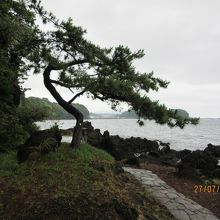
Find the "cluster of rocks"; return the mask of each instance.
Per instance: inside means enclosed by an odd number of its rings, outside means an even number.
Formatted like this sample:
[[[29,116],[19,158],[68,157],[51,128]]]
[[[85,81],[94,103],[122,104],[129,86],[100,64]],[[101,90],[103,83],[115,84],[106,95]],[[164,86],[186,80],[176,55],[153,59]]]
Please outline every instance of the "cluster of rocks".
[[[87,131],[87,142],[94,146],[105,150],[113,156],[117,160],[122,160],[126,163],[130,165],[134,165],[139,166],[141,162],[146,161],[158,163],[177,167],[177,175],[192,178],[200,178],[201,176],[216,177],[220,177],[220,166],[218,166],[218,158],[220,158],[220,146],[215,146],[209,143],[208,146],[205,150],[201,150],[191,151],[186,149],[184,150],[178,151],[171,149],[169,143],[164,143],[158,140],[152,141],[145,138],[134,137],[126,138],[122,138],[117,135],[110,135],[108,131],[105,131],[102,135],[99,129],[94,129],[90,122],[84,122],[84,127]]]
[[[135,161],[143,159],[149,159],[161,161],[162,163],[173,164],[177,163],[178,158],[174,158],[175,154],[175,151],[170,149],[169,143],[164,143],[157,140],[154,141],[143,138],[137,137],[123,138],[117,135],[110,135],[108,131],[106,131],[102,134],[99,129],[94,129],[90,122],[85,121],[83,126],[87,131],[87,139],[88,143],[98,148],[103,149],[113,156],[117,160],[124,160]]]
[[[178,174],[181,176],[192,178],[199,178],[203,176],[212,177],[216,177],[220,178],[220,167],[218,164],[218,160],[220,157],[220,146],[215,146],[211,144],[208,144],[207,148],[203,150],[199,150],[193,151],[189,154],[182,158],[180,163],[178,165]]]
[[[46,154],[52,151],[54,151],[59,147],[61,143],[62,137],[60,130],[57,128],[51,128],[53,129],[49,129],[37,131],[32,134],[26,141],[26,142],[18,147],[17,158],[18,162],[20,163],[26,161],[30,159],[35,159],[39,158],[42,154]]]

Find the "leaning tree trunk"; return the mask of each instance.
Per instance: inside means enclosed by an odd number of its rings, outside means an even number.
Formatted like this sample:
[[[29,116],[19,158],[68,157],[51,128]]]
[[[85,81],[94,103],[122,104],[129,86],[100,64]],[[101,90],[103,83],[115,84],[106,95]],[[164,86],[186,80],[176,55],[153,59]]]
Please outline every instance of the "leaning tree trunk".
[[[80,146],[82,134],[83,115],[83,114],[70,103],[66,102],[57,91],[55,87],[53,85],[50,78],[50,74],[53,69],[49,66],[45,69],[45,70],[43,74],[44,78],[44,84],[45,86],[58,103],[61,106],[69,113],[73,115],[76,119],[76,125],[74,129],[73,134],[72,140],[70,146],[70,147],[75,148],[79,148]]]
[[[79,118],[77,119],[76,117],[76,124],[73,132],[73,136],[72,138],[71,145],[69,146],[73,147],[77,147],[76,148],[80,146],[82,134],[82,128],[83,118]]]

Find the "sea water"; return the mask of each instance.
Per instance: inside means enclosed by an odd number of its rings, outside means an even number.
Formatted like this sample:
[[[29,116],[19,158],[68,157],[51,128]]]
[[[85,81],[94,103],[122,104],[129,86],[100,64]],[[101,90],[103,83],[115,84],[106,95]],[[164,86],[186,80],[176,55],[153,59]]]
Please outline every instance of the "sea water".
[[[98,128],[102,133],[107,129],[111,135],[118,135],[122,137],[137,137],[146,138],[152,140],[159,140],[165,142],[169,142],[172,149],[178,150],[185,149],[194,150],[199,149],[203,150],[210,143],[216,145],[220,145],[220,119],[200,119],[200,123],[196,126],[192,125],[187,125],[184,129],[176,128],[170,128],[166,125],[159,125],[152,121],[146,120],[144,126],[140,127],[137,123],[137,119],[88,119],[92,124],[94,128]],[[45,129],[50,127],[56,123],[58,124],[60,128],[65,129],[74,127],[75,123],[75,120],[47,120],[42,122],[37,122],[37,124],[41,129]],[[70,142],[71,137],[63,137],[63,141]]]

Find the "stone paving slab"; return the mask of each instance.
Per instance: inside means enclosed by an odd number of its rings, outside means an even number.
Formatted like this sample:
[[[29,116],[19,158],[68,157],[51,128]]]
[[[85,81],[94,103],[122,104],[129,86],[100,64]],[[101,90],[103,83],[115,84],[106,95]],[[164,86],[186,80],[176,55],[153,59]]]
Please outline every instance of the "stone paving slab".
[[[169,186],[155,174],[154,174],[150,171],[142,169],[137,169],[128,167],[124,167],[123,169],[128,172],[135,176],[135,178],[139,180],[152,194],[155,198],[168,208],[175,218],[179,220],[219,220],[212,212],[186,197],[182,194],[177,192],[176,190]]]

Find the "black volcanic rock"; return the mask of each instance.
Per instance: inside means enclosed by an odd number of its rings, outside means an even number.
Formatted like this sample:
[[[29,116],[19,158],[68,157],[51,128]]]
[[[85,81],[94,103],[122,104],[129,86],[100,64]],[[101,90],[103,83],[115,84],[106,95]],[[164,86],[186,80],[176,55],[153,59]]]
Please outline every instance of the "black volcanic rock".
[[[192,152],[193,151],[187,150],[189,149],[186,149],[178,151],[176,153],[177,158],[182,159],[186,156]]]
[[[181,176],[192,178],[199,178],[203,175],[208,176],[213,176],[217,167],[218,160],[215,157],[210,154],[200,150],[196,150],[185,156],[181,161],[181,162],[178,167],[178,174]]]
[[[204,151],[207,152],[211,153],[213,156],[218,157],[220,158],[220,145],[216,145],[208,144],[207,149],[206,147]]]
[[[23,162],[29,159],[30,158],[36,158],[40,156],[40,154],[44,153],[48,153],[51,151],[55,151],[55,149],[59,146],[60,146],[62,138],[60,130],[57,128],[53,128],[55,129],[50,129],[37,131],[32,134],[23,145],[18,146],[19,149],[17,153],[17,159],[19,163]]]
[[[120,136],[116,135],[110,135],[108,131],[105,131],[102,135],[99,129],[90,129],[89,131],[88,129],[87,139],[88,143],[98,148],[104,149],[105,150],[118,160],[122,160],[123,159],[128,158],[135,153],[150,152],[158,152],[159,148],[159,144],[155,141],[151,141],[144,138],[144,139],[137,137],[138,138],[133,137],[129,138],[121,138]]]
[[[125,164],[133,166],[140,167],[140,162],[138,158],[133,155],[131,156],[123,162],[125,163]]]

